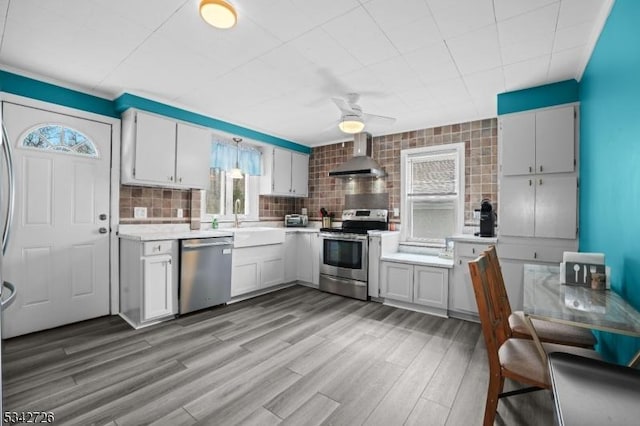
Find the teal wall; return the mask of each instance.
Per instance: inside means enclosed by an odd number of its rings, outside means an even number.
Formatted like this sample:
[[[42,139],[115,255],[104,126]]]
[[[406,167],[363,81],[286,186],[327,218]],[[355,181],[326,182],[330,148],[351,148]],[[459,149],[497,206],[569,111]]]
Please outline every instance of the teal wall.
[[[526,89],[498,94],[497,102],[498,104],[498,115],[512,113],[564,104],[577,102],[579,99],[579,89],[577,80],[568,80],[564,81]]]
[[[283,139],[189,111],[126,93],[115,100],[106,99],[5,71],[0,70],[0,91],[56,104],[106,116],[118,118],[123,111],[129,108],[137,108],[169,117],[237,135],[273,145],[308,154],[312,153],[311,148]]]
[[[617,0],[602,32],[580,83],[581,119],[581,145],[580,168],[581,181],[580,216],[580,251],[605,252],[607,264],[612,268],[612,287],[640,311],[640,52],[640,0]],[[619,362],[626,362],[640,346],[640,340],[614,335],[600,335],[601,351],[607,356]]]

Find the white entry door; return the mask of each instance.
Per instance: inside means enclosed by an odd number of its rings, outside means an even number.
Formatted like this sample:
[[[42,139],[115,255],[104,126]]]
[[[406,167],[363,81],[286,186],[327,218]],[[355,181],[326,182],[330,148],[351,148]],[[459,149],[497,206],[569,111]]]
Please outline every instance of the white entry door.
[[[4,280],[14,283],[18,289],[16,300],[3,314],[2,325],[3,338],[11,337],[109,314],[109,216],[111,125],[90,120],[5,102],[2,115],[13,149],[16,189],[15,212],[10,242],[4,260]]]

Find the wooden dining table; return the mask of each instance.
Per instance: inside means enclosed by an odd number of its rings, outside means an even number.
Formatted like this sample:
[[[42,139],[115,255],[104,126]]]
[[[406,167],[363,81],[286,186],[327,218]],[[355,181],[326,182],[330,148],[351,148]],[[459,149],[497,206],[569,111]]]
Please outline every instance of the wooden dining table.
[[[533,325],[532,319],[549,321],[596,330],[636,337],[640,337],[640,313],[619,295],[612,290],[594,290],[588,287],[560,283],[560,266],[524,264],[524,291],[523,308],[525,321],[531,332],[532,337],[544,362],[547,363],[547,355]],[[629,361],[628,366],[635,367],[640,363],[640,350]]]

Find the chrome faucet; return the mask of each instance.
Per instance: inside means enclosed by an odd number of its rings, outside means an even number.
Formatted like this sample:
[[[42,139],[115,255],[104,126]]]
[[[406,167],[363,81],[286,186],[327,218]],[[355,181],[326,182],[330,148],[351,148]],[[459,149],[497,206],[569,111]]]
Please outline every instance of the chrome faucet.
[[[234,205],[234,226],[235,228],[239,228],[240,222],[238,218],[238,213],[240,208],[240,204],[241,202],[239,198],[235,200]]]

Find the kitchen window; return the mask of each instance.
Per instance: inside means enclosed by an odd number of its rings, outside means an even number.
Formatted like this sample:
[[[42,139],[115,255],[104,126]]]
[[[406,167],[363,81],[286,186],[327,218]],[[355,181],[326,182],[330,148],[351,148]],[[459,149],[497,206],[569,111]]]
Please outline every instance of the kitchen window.
[[[261,152],[256,148],[245,144],[239,148],[240,152],[236,151],[238,146],[219,139],[213,138],[211,156],[211,166],[209,176],[209,186],[202,194],[201,202],[202,208],[202,221],[211,222],[215,216],[220,221],[233,220],[237,209],[238,217],[242,220],[258,220],[259,214],[259,177],[250,173],[260,173]],[[234,179],[230,176],[230,172],[237,162],[240,157],[240,167],[243,171],[243,177],[239,179]],[[239,208],[236,209],[236,200],[239,200]]]
[[[462,231],[464,212],[464,143],[440,146],[401,150],[401,179],[402,241],[410,243],[444,246],[445,238]]]

